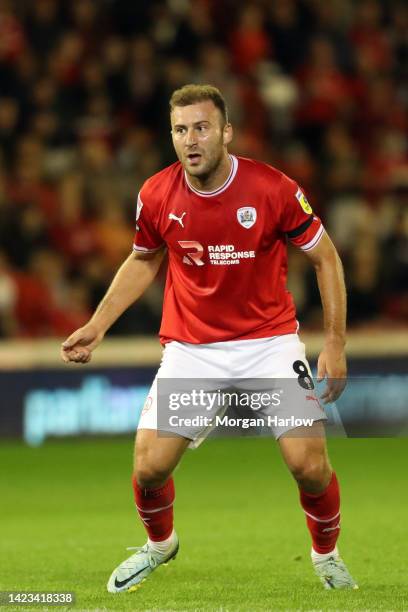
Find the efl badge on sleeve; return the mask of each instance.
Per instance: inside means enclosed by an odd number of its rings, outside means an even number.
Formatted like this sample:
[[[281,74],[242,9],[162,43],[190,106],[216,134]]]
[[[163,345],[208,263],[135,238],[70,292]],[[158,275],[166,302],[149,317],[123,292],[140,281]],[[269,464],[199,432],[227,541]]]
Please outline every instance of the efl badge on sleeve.
[[[237,217],[238,221],[244,228],[248,229],[252,227],[255,223],[257,218],[257,213],[255,207],[242,207],[237,210]]]
[[[303,193],[300,188],[296,192],[295,196],[305,213],[309,214],[313,213],[312,209],[306,197]]]

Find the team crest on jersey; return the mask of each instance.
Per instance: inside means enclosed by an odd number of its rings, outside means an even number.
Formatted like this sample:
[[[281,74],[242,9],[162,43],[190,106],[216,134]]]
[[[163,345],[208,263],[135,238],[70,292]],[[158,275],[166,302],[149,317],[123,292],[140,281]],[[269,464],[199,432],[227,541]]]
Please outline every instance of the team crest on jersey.
[[[257,210],[253,207],[242,207],[237,210],[237,217],[238,221],[241,225],[247,229],[251,228],[255,224],[257,217]]]
[[[303,193],[300,188],[296,192],[295,196],[305,213],[309,214],[313,213],[312,209],[306,197]]]

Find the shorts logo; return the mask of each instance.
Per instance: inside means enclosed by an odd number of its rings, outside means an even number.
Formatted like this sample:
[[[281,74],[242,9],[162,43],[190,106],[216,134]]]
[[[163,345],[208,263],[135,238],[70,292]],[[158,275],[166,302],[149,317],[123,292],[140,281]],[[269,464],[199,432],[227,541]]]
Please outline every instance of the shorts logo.
[[[237,210],[237,217],[238,221],[244,228],[248,229],[252,227],[255,223],[257,218],[257,212],[255,208],[247,206],[249,207],[242,207]]]
[[[153,398],[151,397],[153,396],[148,396],[146,400],[143,408],[141,414],[141,416],[145,414],[148,412],[152,405]]]
[[[306,197],[303,193],[300,188],[296,192],[295,196],[305,213],[309,214],[313,213],[312,209]]]

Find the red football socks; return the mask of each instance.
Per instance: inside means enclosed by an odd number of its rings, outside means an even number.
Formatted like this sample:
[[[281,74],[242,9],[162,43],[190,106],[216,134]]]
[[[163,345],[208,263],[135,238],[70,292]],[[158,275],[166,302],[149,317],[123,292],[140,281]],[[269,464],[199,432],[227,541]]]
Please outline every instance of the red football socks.
[[[311,494],[300,489],[300,501],[306,516],[306,520],[312,539],[313,550],[318,553],[322,554],[326,554],[332,551],[336,545],[340,530],[340,494],[338,482],[334,471],[332,477],[328,485],[324,491],[318,494]]]
[[[167,539],[171,534],[173,530],[173,504],[175,496],[175,491],[173,479],[171,476],[164,486],[154,489],[148,489],[140,487],[137,482],[135,477],[133,477],[133,487],[136,505],[139,515],[143,522],[149,537],[150,541],[161,541]]]

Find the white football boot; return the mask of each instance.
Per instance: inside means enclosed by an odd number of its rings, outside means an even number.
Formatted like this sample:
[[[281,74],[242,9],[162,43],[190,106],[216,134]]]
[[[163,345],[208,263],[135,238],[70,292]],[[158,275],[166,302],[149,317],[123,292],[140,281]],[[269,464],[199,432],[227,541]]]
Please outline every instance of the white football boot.
[[[312,556],[312,561],[315,572],[323,584],[325,589],[352,589],[354,590],[359,588],[355,581],[352,577],[343,561],[337,553],[318,560]]]
[[[147,542],[143,547],[132,547],[127,549],[138,551],[125,560],[114,570],[109,579],[107,586],[108,593],[118,593],[126,591],[131,592],[137,590],[148,576],[153,571],[160,565],[165,564],[172,559],[175,560],[179,547],[179,542],[176,535],[173,543],[170,548],[166,553],[162,554],[154,551]]]

